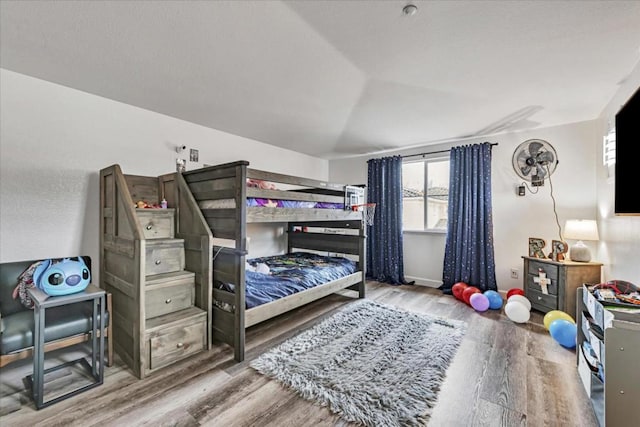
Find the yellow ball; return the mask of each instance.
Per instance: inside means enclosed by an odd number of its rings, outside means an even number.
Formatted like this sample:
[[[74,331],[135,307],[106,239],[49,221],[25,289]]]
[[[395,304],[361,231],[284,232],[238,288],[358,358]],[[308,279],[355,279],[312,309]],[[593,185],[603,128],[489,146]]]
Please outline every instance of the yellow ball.
[[[552,310],[545,314],[543,321],[546,329],[549,330],[551,323],[556,320],[560,319],[564,319],[569,321],[575,324],[575,320],[571,316],[565,312],[558,310]]]

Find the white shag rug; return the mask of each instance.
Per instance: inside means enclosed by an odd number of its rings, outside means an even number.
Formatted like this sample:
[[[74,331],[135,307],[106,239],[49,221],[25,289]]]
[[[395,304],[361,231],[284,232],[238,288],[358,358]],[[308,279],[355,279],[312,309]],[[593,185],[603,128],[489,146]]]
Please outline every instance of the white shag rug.
[[[333,315],[257,358],[250,365],[259,372],[275,379],[295,391],[304,398],[325,406],[346,420],[368,426],[413,426],[426,425],[437,399],[439,390],[447,369],[459,346],[466,330],[466,323],[407,311],[380,303],[364,299],[348,305]]]

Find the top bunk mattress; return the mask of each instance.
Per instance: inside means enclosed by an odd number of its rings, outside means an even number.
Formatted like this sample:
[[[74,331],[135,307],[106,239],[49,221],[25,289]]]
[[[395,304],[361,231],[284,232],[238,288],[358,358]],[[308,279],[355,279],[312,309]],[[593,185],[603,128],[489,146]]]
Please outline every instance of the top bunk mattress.
[[[344,209],[344,203],[316,202],[293,200],[265,199],[263,198],[247,198],[247,207],[267,207],[290,208],[304,208],[327,209]]]
[[[246,202],[247,207],[260,207],[283,208],[321,209],[344,209],[344,203],[320,202],[293,200],[270,199],[247,197]],[[236,204],[235,199],[220,199],[216,200],[208,200],[199,202],[199,207],[203,209],[236,209]]]
[[[245,295],[247,309],[279,299],[287,296],[349,275],[356,272],[356,263],[346,258],[324,256],[312,253],[300,252],[295,252],[289,254],[257,258],[247,260],[247,265],[245,279],[246,286]],[[229,284],[220,284],[222,289],[233,292],[233,286]]]

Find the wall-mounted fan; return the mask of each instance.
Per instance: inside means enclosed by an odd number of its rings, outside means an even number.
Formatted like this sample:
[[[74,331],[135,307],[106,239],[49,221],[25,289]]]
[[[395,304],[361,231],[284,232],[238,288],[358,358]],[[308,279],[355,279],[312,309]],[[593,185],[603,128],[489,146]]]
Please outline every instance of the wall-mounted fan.
[[[514,152],[512,159],[513,168],[518,175],[523,179],[531,182],[533,186],[539,186],[544,185],[544,179],[551,175],[555,170],[558,163],[556,151],[550,143],[544,140],[538,139],[529,139],[520,144]]]

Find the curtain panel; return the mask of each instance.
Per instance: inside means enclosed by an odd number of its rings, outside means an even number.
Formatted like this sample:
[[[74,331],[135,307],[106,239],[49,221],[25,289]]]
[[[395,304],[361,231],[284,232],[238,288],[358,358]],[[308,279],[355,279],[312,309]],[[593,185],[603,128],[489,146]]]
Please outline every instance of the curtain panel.
[[[477,287],[483,291],[497,289],[495,272],[492,209],[491,178],[491,144],[487,143],[456,147],[452,148],[450,154],[450,179],[448,213],[448,221],[443,272],[443,284],[440,288],[446,293],[451,293],[452,286],[457,282],[463,282]]]
[[[396,285],[405,284],[403,260],[402,209],[402,158],[398,156],[381,158],[368,160],[368,185],[367,202],[376,204],[376,211],[373,225],[368,226],[367,247],[367,276],[375,280]]]

